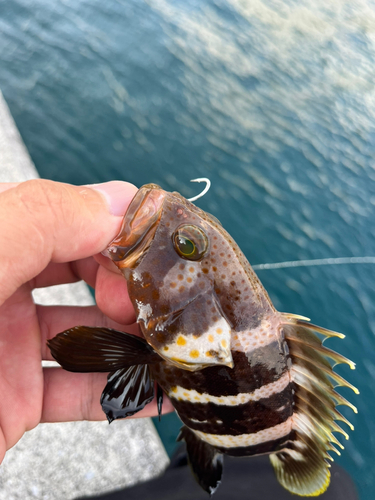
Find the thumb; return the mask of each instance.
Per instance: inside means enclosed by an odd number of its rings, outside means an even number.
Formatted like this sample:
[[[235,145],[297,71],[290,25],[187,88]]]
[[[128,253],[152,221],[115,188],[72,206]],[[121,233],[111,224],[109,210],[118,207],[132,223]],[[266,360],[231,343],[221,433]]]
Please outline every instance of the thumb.
[[[138,188],[129,183],[117,181],[89,186],[77,186],[38,179],[14,185],[7,189],[0,185],[0,304],[2,304],[17,288],[39,274],[50,262],[67,262],[91,256],[103,250],[119,231],[123,215]]]

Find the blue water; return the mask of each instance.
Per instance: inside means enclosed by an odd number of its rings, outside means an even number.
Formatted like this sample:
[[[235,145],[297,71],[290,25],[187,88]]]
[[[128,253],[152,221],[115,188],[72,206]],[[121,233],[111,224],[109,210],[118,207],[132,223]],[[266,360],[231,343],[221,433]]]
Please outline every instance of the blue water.
[[[43,177],[79,184],[121,178],[139,185],[152,181],[190,197],[201,188],[188,180],[205,175],[212,180],[212,190],[196,204],[216,215],[230,231],[253,264],[330,257],[375,255],[375,37],[374,1],[368,0],[349,1],[265,0],[183,0],[128,0],[1,0],[0,5],[0,86],[37,168]],[[278,309],[309,316],[314,323],[346,333],[346,340],[326,343],[358,363],[355,373],[343,366],[337,369],[362,391],[358,397],[343,389],[342,393],[357,405],[360,414],[353,416],[348,408],[341,410],[357,427],[338,462],[352,474],[363,500],[375,498],[373,462],[375,447],[375,266],[346,265],[262,271],[258,274]]]

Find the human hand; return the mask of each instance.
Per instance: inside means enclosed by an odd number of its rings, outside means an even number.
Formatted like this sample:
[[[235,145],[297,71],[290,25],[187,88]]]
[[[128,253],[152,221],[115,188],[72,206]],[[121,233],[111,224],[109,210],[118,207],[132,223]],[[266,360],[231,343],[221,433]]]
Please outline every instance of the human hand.
[[[104,250],[119,231],[123,215],[136,191],[135,186],[124,182],[113,182],[92,186],[79,187],[43,180],[35,180],[17,184],[0,184],[0,395],[0,463],[6,451],[20,439],[24,432],[31,429],[41,422],[51,422],[81,420],[101,420],[105,418],[100,405],[100,395],[106,384],[106,374],[100,373],[80,374],[67,372],[59,368],[42,368],[41,360],[52,360],[46,341],[62,331],[77,325],[102,326],[139,334],[135,321],[134,311],[127,293],[126,282],[108,258],[94,256]],[[95,289],[97,306],[81,307],[34,305],[31,293],[34,288],[78,281],[82,279]],[[138,413],[136,417],[157,415],[156,403],[152,402]]]

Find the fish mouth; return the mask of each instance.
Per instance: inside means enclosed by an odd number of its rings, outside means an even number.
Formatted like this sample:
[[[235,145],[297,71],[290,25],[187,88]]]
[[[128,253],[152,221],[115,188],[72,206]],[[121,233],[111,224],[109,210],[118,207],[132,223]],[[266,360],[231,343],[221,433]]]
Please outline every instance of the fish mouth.
[[[107,248],[108,255],[119,269],[134,268],[140,259],[148,249],[153,239],[161,216],[163,204],[166,194],[157,184],[148,184],[141,187],[131,202],[124,217],[120,232],[116,238],[111,242]]]

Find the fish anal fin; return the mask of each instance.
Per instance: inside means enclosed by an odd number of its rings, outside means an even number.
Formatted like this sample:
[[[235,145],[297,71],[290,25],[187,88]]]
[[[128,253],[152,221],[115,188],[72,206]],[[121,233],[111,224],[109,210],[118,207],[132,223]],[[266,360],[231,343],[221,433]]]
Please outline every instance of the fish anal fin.
[[[287,447],[279,452],[270,455],[270,460],[274,468],[278,480],[282,486],[292,493],[301,496],[313,497],[318,496],[326,491],[330,482],[330,475],[329,466],[324,458],[326,454],[313,439],[308,438],[300,439],[297,432],[295,441],[289,441]]]
[[[137,364],[151,364],[162,360],[143,338],[131,334],[107,328],[82,326],[78,326],[60,333],[47,342],[53,357],[64,369],[74,372],[111,372]]]
[[[163,398],[164,394],[162,388],[157,383],[157,392],[156,396],[157,402],[158,415],[159,421],[161,420],[162,408],[163,402]]]
[[[108,382],[102,394],[100,402],[110,424],[114,419],[123,418],[133,415],[145,407],[147,403],[151,402],[154,397],[154,383],[150,375],[150,370],[148,365],[136,365],[128,368],[124,368],[108,374]]]
[[[223,465],[223,455],[210,445],[202,440],[191,430],[185,426],[181,430],[177,440],[185,439],[186,444],[189,463],[193,472],[195,478],[202,488],[211,495],[216,491],[221,481]]]

